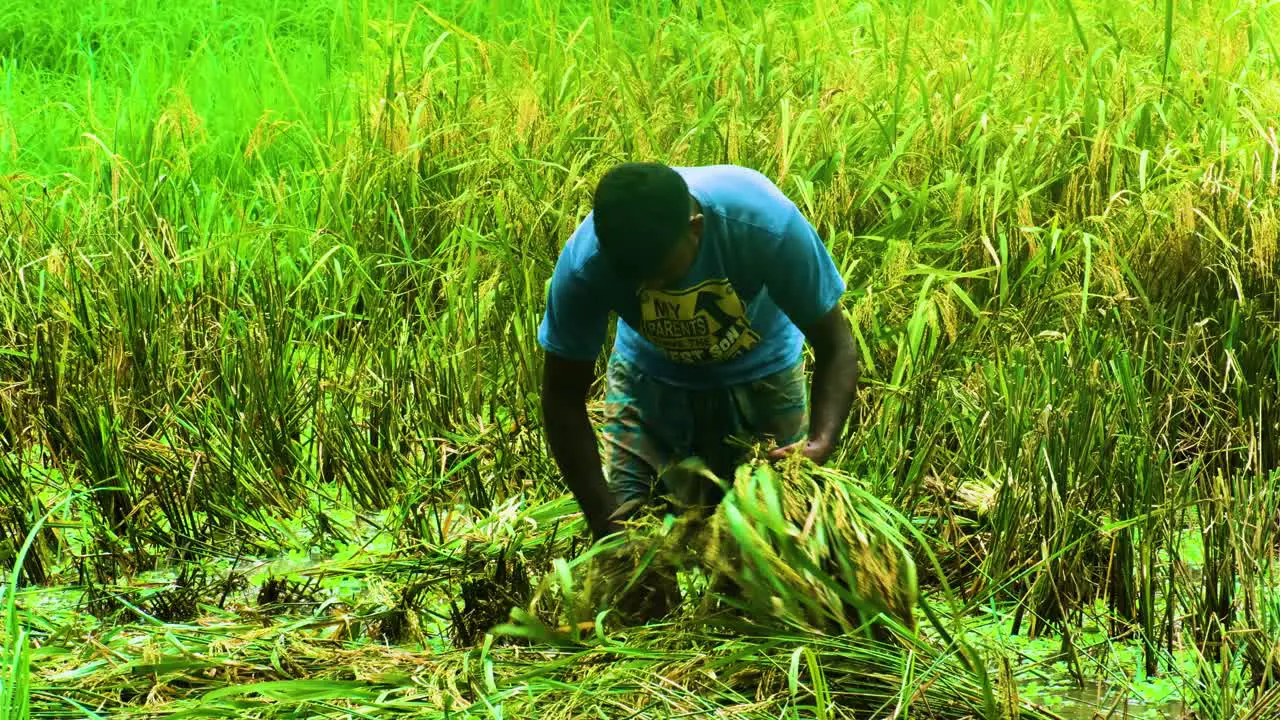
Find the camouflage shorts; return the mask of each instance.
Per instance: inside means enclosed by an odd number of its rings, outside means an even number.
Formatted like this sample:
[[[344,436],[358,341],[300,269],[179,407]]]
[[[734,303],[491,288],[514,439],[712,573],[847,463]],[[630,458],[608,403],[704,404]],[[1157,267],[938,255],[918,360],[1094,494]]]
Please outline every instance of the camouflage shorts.
[[[808,433],[808,408],[803,360],[783,371],[750,383],[711,390],[690,390],[672,386],[645,375],[635,365],[613,354],[608,363],[604,436],[606,475],[619,504],[671,494],[685,502],[713,502],[719,499],[715,487],[666,487],[672,476],[663,479],[663,470],[689,457],[700,457],[717,476],[730,480],[736,467],[750,454],[750,443],[771,440],[780,447],[800,440]],[[685,484],[694,481],[684,476],[678,482]]]

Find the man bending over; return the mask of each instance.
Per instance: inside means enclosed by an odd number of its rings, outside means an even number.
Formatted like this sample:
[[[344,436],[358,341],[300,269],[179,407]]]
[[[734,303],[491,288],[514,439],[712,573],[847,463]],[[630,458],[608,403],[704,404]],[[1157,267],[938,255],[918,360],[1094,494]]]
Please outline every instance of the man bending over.
[[[838,303],[846,286],[823,242],[795,205],[768,179],[756,171],[736,166],[674,168],[655,163],[624,163],[607,172],[596,187],[592,211],[573,234],[556,264],[538,337],[546,354],[541,399],[546,434],[555,460],[597,540],[620,529],[619,523],[662,494],[713,505],[719,488],[665,487],[664,469],[688,457],[699,456],[716,475],[729,480],[753,441],[774,441],[776,459],[797,451],[821,465],[833,453],[850,412],[858,377],[853,337]],[[620,318],[608,364],[603,467],[586,408],[611,311]],[[810,404],[807,398],[802,349],[807,339],[815,358]]]

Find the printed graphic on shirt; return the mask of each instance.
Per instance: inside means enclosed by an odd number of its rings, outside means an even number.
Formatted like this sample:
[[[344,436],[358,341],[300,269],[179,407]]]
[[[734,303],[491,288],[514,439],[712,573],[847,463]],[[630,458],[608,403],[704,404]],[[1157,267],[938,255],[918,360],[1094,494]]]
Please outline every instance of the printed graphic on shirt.
[[[743,303],[727,279],[715,279],[702,282],[690,288],[678,291],[642,290],[640,294],[641,334],[662,350],[675,362],[696,363],[731,360],[760,343],[760,336],[748,323]]]

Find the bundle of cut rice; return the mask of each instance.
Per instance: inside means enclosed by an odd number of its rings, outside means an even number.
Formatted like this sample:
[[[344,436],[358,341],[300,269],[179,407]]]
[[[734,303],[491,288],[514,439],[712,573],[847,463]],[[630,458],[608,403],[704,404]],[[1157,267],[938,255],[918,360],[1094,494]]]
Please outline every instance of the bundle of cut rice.
[[[914,630],[917,589],[916,570],[900,529],[905,521],[851,477],[798,458],[775,467],[762,461],[740,466],[730,491],[709,517],[695,509],[678,517],[648,518],[633,523],[625,537],[595,546],[590,554],[575,560],[576,573],[564,567],[549,580],[558,587],[556,592],[539,591],[544,619],[554,612],[562,626],[593,622],[606,608],[625,625],[671,614],[680,604],[676,572],[696,568],[710,576],[710,589],[696,613],[718,606],[720,597],[742,611],[751,623],[778,623],[820,633],[852,633],[878,617]],[[682,464],[676,471],[711,478],[709,471],[695,459]]]
[[[904,520],[850,476],[797,459],[775,467],[761,462],[740,467],[733,488],[708,522],[703,553],[704,564],[720,576],[716,587],[726,587],[741,606],[757,617],[767,614],[788,624],[822,632],[849,632],[880,615],[913,630],[917,588],[916,569],[901,532]]]

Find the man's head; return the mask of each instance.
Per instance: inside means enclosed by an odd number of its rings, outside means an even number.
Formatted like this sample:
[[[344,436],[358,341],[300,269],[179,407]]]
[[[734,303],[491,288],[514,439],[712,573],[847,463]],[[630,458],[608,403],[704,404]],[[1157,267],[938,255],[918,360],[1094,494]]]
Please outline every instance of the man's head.
[[[668,166],[658,163],[624,163],[609,170],[597,185],[593,201],[594,226],[602,254],[623,278],[639,287],[664,287],[684,277],[696,258],[702,234],[702,217],[682,176]]]

